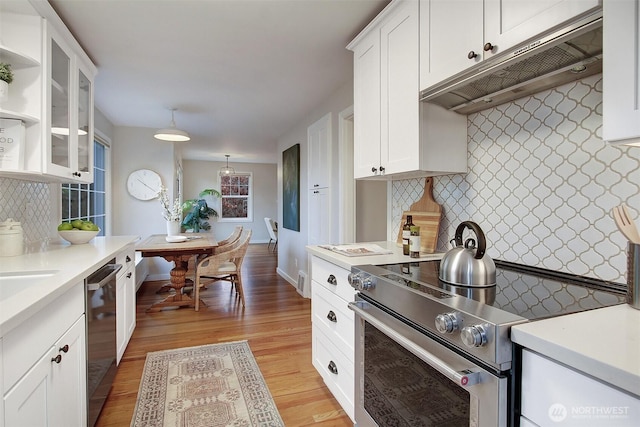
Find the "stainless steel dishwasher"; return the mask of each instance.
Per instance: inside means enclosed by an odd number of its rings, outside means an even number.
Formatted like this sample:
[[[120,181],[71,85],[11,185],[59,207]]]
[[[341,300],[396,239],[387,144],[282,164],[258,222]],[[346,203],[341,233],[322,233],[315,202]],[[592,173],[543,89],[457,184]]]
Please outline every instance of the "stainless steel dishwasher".
[[[86,279],[85,284],[86,291],[85,302],[87,329],[87,389],[88,411],[88,426],[93,427],[96,422],[108,395],[116,372],[116,356],[117,352],[116,335],[116,273],[123,267],[112,260]]]

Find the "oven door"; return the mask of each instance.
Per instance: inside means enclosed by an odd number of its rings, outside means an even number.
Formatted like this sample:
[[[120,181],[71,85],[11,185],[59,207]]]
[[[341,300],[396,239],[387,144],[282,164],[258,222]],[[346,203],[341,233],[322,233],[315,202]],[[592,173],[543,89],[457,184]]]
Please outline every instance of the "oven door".
[[[507,425],[508,396],[508,377],[500,376],[490,372],[393,316],[365,301],[356,301],[348,305],[356,313],[355,380],[355,420],[358,427],[433,425],[484,427],[503,427]]]

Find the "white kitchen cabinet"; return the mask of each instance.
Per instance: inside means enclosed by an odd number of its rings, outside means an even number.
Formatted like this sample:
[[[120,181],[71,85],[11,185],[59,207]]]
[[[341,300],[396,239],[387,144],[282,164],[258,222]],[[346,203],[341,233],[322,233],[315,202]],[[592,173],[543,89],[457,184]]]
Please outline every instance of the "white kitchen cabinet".
[[[312,245],[323,244],[327,244],[331,242],[331,188],[318,188],[309,191],[308,211],[308,244]]]
[[[47,2],[24,2],[20,8],[0,4],[0,23],[2,27],[2,40],[0,44],[0,60],[11,63],[15,72],[13,83],[9,86],[9,98],[0,108],[0,118],[20,119],[25,123],[25,137],[22,142],[25,154],[19,168],[0,168],[0,175],[21,179],[35,179],[42,181],[88,183],[93,182],[93,85],[96,69],[68,30]]]
[[[332,137],[332,126],[331,113],[329,113],[307,128],[308,146],[308,181],[309,189],[325,188],[330,187],[331,183],[332,169],[331,149]]]
[[[608,142],[640,145],[640,39],[638,35],[640,31],[640,0],[604,1],[603,40],[603,49],[606,53],[603,60],[603,139]]]
[[[438,112],[433,106],[419,103],[419,9],[417,0],[395,0],[347,46],[354,54],[354,178],[395,179],[466,172],[466,121],[446,111]],[[442,138],[430,139],[435,133]],[[441,118],[450,114],[443,123]]]
[[[86,405],[87,375],[86,352],[86,330],[84,312],[84,285],[82,281],[3,337],[2,358],[2,369],[4,420],[5,426],[83,426],[87,423]]]
[[[312,294],[312,361],[327,386],[349,417],[354,421],[354,313],[346,307],[349,302],[354,300],[356,291],[348,284],[347,277],[350,271],[312,255],[311,260]]]
[[[614,426],[635,426],[640,408],[640,397],[629,394],[591,377],[586,373],[580,372],[525,348],[522,352],[521,415],[532,425],[547,426],[562,422],[566,425],[595,426],[607,425]]]
[[[570,21],[586,15],[601,7],[601,0],[545,0],[525,2],[518,0],[464,0],[453,2],[445,0],[420,0],[420,89],[423,90],[466,70],[483,61],[506,52],[519,45],[530,42],[547,32],[554,30]]]
[[[136,281],[135,250],[134,245],[129,245],[116,256],[116,263],[122,265],[122,269],[117,273],[116,280],[116,331],[117,353],[117,363],[119,364],[122,357],[130,340],[136,325]]]

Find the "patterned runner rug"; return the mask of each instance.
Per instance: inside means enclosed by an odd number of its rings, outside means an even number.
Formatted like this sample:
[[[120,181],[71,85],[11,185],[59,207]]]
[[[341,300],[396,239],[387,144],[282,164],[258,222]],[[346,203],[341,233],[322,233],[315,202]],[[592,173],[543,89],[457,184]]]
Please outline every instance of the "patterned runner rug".
[[[247,342],[247,341],[234,342],[176,349],[149,353],[147,355],[133,418],[131,423],[131,427],[158,427],[162,426],[181,427],[256,426],[284,426],[283,422]]]

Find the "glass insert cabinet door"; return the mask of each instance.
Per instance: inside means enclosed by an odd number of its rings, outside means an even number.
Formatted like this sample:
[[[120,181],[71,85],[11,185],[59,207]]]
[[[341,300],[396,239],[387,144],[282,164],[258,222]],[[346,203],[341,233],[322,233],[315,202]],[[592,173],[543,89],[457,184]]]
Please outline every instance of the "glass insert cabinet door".
[[[65,168],[71,168],[71,163],[70,128],[71,124],[70,119],[71,58],[55,40],[51,40],[51,74],[50,85],[51,127],[50,131],[51,135],[51,140],[50,163]]]
[[[47,27],[50,37],[48,43],[48,99],[49,113],[47,119],[47,131],[45,136],[47,151],[46,174],[59,178],[63,182],[89,183],[93,182],[93,77],[96,73],[92,69],[92,65],[75,52],[64,37],[60,36],[54,28]]]

